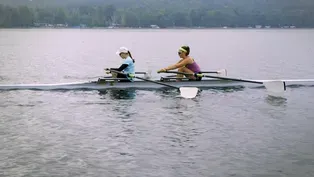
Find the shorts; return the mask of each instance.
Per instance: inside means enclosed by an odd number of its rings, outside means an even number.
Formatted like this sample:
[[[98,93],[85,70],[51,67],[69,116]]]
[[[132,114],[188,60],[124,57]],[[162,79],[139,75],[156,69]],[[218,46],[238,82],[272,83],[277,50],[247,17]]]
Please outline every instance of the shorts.
[[[126,79],[128,80],[121,80],[118,82],[132,82],[126,75],[122,74],[117,74],[117,78],[121,78]]]

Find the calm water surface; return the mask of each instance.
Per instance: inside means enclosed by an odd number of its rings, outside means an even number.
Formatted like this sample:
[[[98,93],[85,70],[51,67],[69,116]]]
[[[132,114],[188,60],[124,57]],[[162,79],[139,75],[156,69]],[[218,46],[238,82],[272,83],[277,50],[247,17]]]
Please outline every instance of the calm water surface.
[[[280,176],[295,177],[314,177],[314,87],[295,87],[288,88],[285,99],[267,96],[264,89],[250,89],[204,90],[194,99],[180,99],[177,92],[169,90],[74,91],[0,91],[0,176],[20,177],[33,176],[84,176],[129,177],[133,176],[170,177],[195,176],[206,177],[210,176],[217,177],[233,176],[266,177]],[[68,30],[0,30],[0,84],[11,83],[55,83],[88,80],[92,77],[104,75],[103,68],[119,66],[121,61],[114,53],[121,46],[129,47],[136,60],[136,71],[152,70],[154,79],[160,77],[155,71],[178,61],[177,50],[180,45],[191,45],[191,54],[205,70],[227,69],[229,77],[242,77],[255,79],[298,78],[314,78],[314,30]]]

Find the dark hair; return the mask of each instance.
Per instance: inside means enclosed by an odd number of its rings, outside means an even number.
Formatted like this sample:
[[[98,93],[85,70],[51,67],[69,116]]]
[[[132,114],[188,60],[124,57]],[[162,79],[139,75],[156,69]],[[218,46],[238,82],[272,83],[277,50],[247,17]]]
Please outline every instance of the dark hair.
[[[133,63],[135,63],[135,59],[133,59],[133,58],[130,51],[128,51],[128,55],[129,55],[131,59],[132,57]]]
[[[187,57],[190,53],[190,47],[188,46],[182,46],[181,48],[185,49],[187,51],[186,53]]]

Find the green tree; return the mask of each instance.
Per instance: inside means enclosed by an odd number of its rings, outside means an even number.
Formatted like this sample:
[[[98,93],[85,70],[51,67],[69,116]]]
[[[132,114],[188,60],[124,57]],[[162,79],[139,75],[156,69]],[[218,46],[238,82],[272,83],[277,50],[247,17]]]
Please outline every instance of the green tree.
[[[43,23],[48,23],[53,24],[54,22],[54,15],[53,11],[52,11],[49,9],[37,9],[37,15],[36,22]]]
[[[240,0],[237,1],[223,0],[216,1],[212,0],[165,0],[160,1],[152,0],[105,0],[107,1],[99,0],[33,0],[32,2],[20,0],[3,0],[0,2],[11,5],[0,5],[0,27],[27,27],[32,26],[34,22],[38,23],[61,24],[67,23],[71,26],[77,26],[80,24],[85,24],[91,27],[95,26],[99,27],[112,25],[112,23],[120,23],[125,26],[134,27],[148,27],[154,24],[163,27],[189,27],[193,26],[208,27],[220,27],[224,26],[237,27],[244,27],[258,25],[268,25],[275,26],[294,25],[298,27],[314,27],[314,1],[310,0],[302,0],[298,1],[290,0],[264,1]]]
[[[67,17],[65,12],[63,8],[58,8],[56,13],[54,17],[54,24],[66,24],[67,20]]]
[[[34,16],[33,11],[32,11],[26,6],[20,6],[18,12],[19,10],[19,19],[20,23],[19,26],[24,27],[28,27],[33,26],[34,20]]]
[[[138,18],[134,12],[131,12],[127,11],[129,12],[124,12],[122,16],[121,17],[121,25],[129,27],[139,27],[139,22]]]
[[[105,6],[103,13],[104,11],[104,16],[106,22],[107,20],[107,24],[111,24],[114,23],[114,16],[116,11],[116,7],[115,6],[111,4],[112,5],[109,5]]]

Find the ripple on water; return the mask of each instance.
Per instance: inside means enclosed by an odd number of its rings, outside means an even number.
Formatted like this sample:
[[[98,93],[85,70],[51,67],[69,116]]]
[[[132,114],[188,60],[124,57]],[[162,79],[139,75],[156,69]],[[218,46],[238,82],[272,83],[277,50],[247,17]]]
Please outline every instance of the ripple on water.
[[[0,74],[0,81],[6,81],[8,79],[4,76],[1,76]]]

